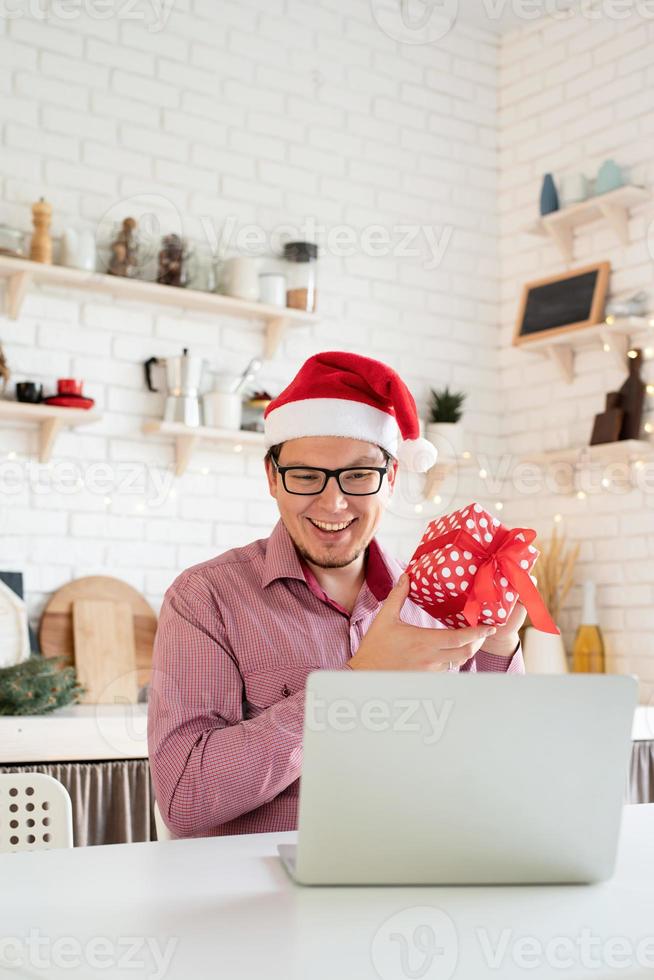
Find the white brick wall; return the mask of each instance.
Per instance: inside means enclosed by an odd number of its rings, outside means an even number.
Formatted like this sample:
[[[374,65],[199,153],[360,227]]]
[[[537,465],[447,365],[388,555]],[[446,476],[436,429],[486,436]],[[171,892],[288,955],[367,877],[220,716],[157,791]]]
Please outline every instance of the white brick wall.
[[[359,237],[370,225],[381,225],[397,243],[396,226],[427,224],[437,240],[447,225],[453,230],[440,266],[425,268],[430,253],[423,235],[417,239],[421,254],[340,257],[323,246],[320,287],[321,324],[312,329],[294,329],[260,377],[261,383],[278,391],[312,352],[337,346],[384,359],[401,371],[424,409],[429,386],[449,382],[468,389],[469,448],[498,448],[496,223],[495,40],[460,28],[432,49],[397,44],[376,28],[367,0],[276,0],[176,0],[163,30],[151,32],[141,20],[79,16],[63,23],[24,16],[0,20],[2,67],[0,91],[0,220],[30,229],[30,204],[43,193],[54,205],[54,235],[72,222],[94,227],[105,213],[127,199],[153,193],[164,199],[163,216],[179,212],[186,235],[201,242],[204,216],[218,234],[230,214],[242,225],[258,224],[267,232],[282,224],[349,225]],[[95,573],[115,575],[133,583],[157,606],[167,585],[182,568],[269,532],[277,514],[267,492],[260,455],[225,453],[204,445],[181,480],[172,478],[172,446],[141,436],[142,419],[162,414],[162,398],[144,388],[141,361],[152,355],[173,355],[187,344],[216,368],[238,370],[261,349],[262,334],[252,325],[109,300],[99,295],[33,290],[17,323],[0,318],[0,335],[16,379],[35,378],[51,390],[56,376],[83,376],[104,417],[99,424],[60,436],[49,468],[34,463],[35,431],[5,426],[0,447],[2,567],[24,570],[34,621],[50,592],[73,577]],[[415,512],[420,480],[407,480],[385,521],[382,538],[400,557],[409,557],[427,517],[474,496],[493,504],[474,479],[461,477],[444,487],[442,504]]]
[[[510,347],[520,287],[524,281],[566,269],[554,246],[519,233],[537,213],[542,173],[552,171],[556,177],[582,171],[592,178],[603,160],[611,157],[624,166],[633,182],[651,187],[654,175],[654,106],[651,95],[651,78],[654,73],[654,24],[633,15],[622,21],[576,19],[571,22],[536,24],[505,38],[501,47],[499,80],[501,308],[502,342],[500,379],[503,396],[503,428],[506,450],[515,466],[522,452],[588,443],[594,415],[603,409],[605,392],[618,388],[626,376],[605,353],[591,352],[577,356],[577,377],[571,386],[562,382],[551,364]],[[544,491],[530,497],[519,493],[510,477],[501,489],[513,498],[504,512],[513,524],[534,521],[542,535],[549,535],[555,513],[562,515],[561,525],[569,539],[583,542],[574,588],[560,622],[570,648],[580,613],[582,580],[590,577],[597,582],[600,621],[607,641],[609,669],[639,674],[643,680],[641,698],[647,702],[654,693],[654,499],[651,473],[649,491],[627,486],[620,493],[601,488],[598,480],[586,499]],[[588,226],[575,238],[574,266],[610,258],[612,266],[611,286],[613,294],[651,289],[653,256],[648,252],[646,236],[654,211],[651,205],[634,212],[630,222],[631,245],[623,247],[601,226]],[[633,338],[641,346],[654,346],[654,334]],[[654,361],[647,362],[645,380],[654,381]],[[654,406],[649,398],[648,415],[651,419]]]

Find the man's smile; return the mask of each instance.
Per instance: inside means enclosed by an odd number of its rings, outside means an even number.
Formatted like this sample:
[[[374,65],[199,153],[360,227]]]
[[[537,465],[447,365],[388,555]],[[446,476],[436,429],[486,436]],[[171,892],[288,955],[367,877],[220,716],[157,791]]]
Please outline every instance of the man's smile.
[[[321,539],[330,538],[338,538],[345,535],[351,526],[356,522],[357,518],[337,523],[319,521],[308,516],[307,520],[312,527],[313,533],[318,535]]]

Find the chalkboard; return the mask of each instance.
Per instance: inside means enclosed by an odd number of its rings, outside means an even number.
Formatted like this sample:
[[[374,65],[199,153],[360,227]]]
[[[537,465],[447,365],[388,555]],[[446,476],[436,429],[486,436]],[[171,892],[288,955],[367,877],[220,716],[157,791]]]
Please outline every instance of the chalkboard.
[[[514,338],[514,344],[520,344],[574,330],[579,330],[598,322],[602,319],[611,263],[604,262],[553,277],[528,283],[524,287]]]

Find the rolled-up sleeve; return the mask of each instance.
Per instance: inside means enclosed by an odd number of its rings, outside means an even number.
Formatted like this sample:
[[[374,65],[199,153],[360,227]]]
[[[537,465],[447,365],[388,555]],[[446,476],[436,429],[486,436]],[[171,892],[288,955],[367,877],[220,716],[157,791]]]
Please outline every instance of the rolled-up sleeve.
[[[514,674],[525,674],[525,667],[521,647],[519,643],[512,656],[502,656],[485,651],[481,648],[460,670],[469,672],[502,672]]]
[[[155,794],[164,821],[176,836],[199,836],[270,801],[300,777],[305,691],[297,692],[251,719],[245,719],[243,680],[227,638],[219,604],[203,578],[189,571],[178,578],[165,595],[156,636],[148,716],[149,757]]]

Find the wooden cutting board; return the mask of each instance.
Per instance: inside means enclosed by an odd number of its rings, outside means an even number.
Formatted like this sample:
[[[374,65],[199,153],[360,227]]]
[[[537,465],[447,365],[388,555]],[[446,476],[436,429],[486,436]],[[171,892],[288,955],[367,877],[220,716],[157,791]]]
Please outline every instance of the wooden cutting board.
[[[39,641],[43,655],[49,657],[64,655],[72,666],[74,661],[73,602],[82,599],[127,602],[131,608],[134,628],[135,652],[138,684],[140,688],[150,682],[153,643],[157,625],[157,617],[143,596],[134,588],[121,580],[105,576],[90,576],[70,582],[53,594],[46,606],[39,626]]]
[[[96,704],[135,703],[138,695],[138,688],[135,665],[135,650],[133,616],[130,605],[126,602],[115,602],[104,600],[76,599],[73,603],[73,627],[75,654],[75,664],[79,680],[86,689],[81,703]]]

